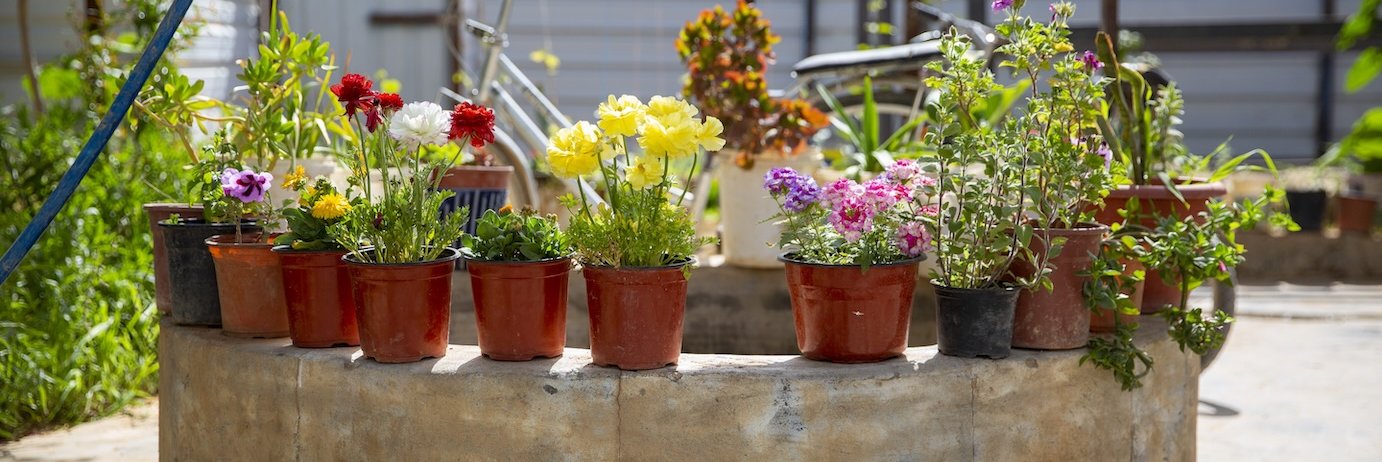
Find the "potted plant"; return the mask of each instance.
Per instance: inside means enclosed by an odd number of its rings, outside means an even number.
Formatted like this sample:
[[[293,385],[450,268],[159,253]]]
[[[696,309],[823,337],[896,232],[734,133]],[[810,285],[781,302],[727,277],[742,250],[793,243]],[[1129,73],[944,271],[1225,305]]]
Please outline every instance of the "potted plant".
[[[761,268],[780,267],[775,250],[762,244],[776,239],[781,230],[771,224],[769,218],[776,212],[773,203],[756,190],[760,178],[774,167],[792,167],[809,175],[820,162],[818,154],[808,151],[806,140],[829,123],[824,114],[803,100],[772,98],[764,78],[774,58],[773,45],[780,41],[759,9],[747,2],[740,0],[732,12],[720,6],[702,11],[696,20],[688,22],[680,33],[676,46],[678,55],[688,72],[683,94],[707,115],[729,123],[724,127],[725,153],[732,162],[722,162],[716,170],[721,198],[735,198],[720,202],[722,251],[728,264]]]
[[[170,315],[173,308],[173,299],[167,246],[164,240],[164,234],[160,229],[160,223],[176,217],[192,220],[203,218],[201,205],[182,202],[155,202],[143,204],[143,208],[148,217],[152,239],[153,261],[154,259],[155,304],[160,313],[164,315]]]
[[[440,145],[457,139],[462,143],[493,139],[493,111],[470,103],[460,103],[450,112],[431,102],[403,103],[397,95],[372,91],[362,75],[348,74],[331,90],[344,107],[344,118],[361,134],[351,184],[365,185],[367,199],[349,209],[344,220],[327,228],[332,237],[350,252],[343,258],[349,272],[357,313],[363,355],[385,363],[412,362],[446,355],[451,304],[451,272],[460,252],[450,246],[462,235],[467,213],[457,213],[437,220],[437,211],[452,192],[438,189],[439,176],[422,173],[448,169],[457,159],[425,164],[422,151],[426,145]],[[377,196],[368,187],[372,165],[376,165],[384,180]]]
[[[1021,288],[1032,286],[1033,280],[1014,278],[1010,267],[1020,258],[1030,259],[1033,225],[1025,216],[1027,186],[1021,137],[1013,135],[1019,126],[1012,118],[996,126],[961,123],[976,105],[1001,88],[983,62],[968,54],[971,40],[953,30],[943,36],[939,48],[945,59],[928,64],[927,87],[939,89],[940,99],[928,109],[932,116],[923,143],[935,153],[924,165],[938,177],[935,186],[923,186],[922,193],[940,199],[937,213],[932,217],[922,216],[932,240],[935,265],[929,274],[937,292],[937,327],[939,352],[950,356],[1002,358],[1010,355],[1015,304]]]
[[[256,222],[232,213],[221,180],[221,175],[228,169],[237,169],[241,167],[232,147],[218,136],[216,141],[203,147],[202,159],[192,171],[192,177],[188,184],[194,202],[201,204],[203,217],[185,217],[175,214],[158,223],[166,248],[168,261],[169,289],[173,320],[178,325],[221,326],[222,318],[216,268],[206,240],[213,236],[239,233],[258,233],[260,229]]]
[[[1338,218],[1337,223],[1341,232],[1370,233],[1373,227],[1377,206],[1377,200],[1360,192],[1345,192],[1336,198],[1338,209]]]
[[[349,274],[343,260],[347,250],[328,233],[329,227],[340,222],[360,199],[351,200],[348,195],[341,192],[324,176],[308,179],[305,169],[298,167],[283,182],[284,189],[300,193],[296,206],[285,207],[281,212],[290,230],[275,238],[272,250],[279,260],[282,270],[282,282],[288,318],[289,335],[294,346],[302,348],[317,348],[360,345],[356,306],[351,290]]]
[[[1050,5],[1051,21],[1043,22],[1019,15],[1020,5],[1006,7],[1007,19],[995,28],[1006,40],[996,51],[1005,57],[999,67],[1011,68],[1015,77],[1027,81],[1030,92],[1023,113],[1002,126],[1003,132],[1019,141],[1011,146],[1022,160],[1020,182],[1034,188],[1024,196],[1034,230],[1027,251],[1013,263],[1012,271],[1019,278],[1038,281],[1037,285],[1020,291],[1013,323],[1013,346],[1038,349],[1070,349],[1083,347],[1088,342],[1090,315],[1083,302],[1084,274],[1110,228],[1093,221],[1093,211],[1113,185],[1109,169],[1113,154],[1098,130],[1097,116],[1102,106],[1105,80],[1096,73],[1104,66],[1092,51],[1076,52],[1069,40],[1068,18],[1074,14],[1074,5],[1064,1]]]
[[[672,165],[689,165],[694,175],[702,148],[713,151],[723,146],[720,121],[708,116],[702,121],[696,108],[674,97],[652,96],[647,105],[627,94],[599,106],[599,126],[583,121],[555,133],[546,152],[554,174],[566,178],[580,178],[600,174],[607,201],[596,205],[582,192],[579,200],[568,193],[562,200],[572,214],[568,233],[586,280],[592,360],[595,364],[629,370],[660,368],[678,362],[681,345],[687,283],[697,249],[715,240],[696,236],[688,211],[681,206],[684,195],[673,196],[669,192],[673,185]],[[627,138],[635,136],[642,153],[636,156]]]
[[[464,209],[469,210],[465,230],[466,234],[475,234],[479,218],[486,212],[496,210],[504,206],[507,200],[509,181],[514,171],[512,166],[493,164],[493,157],[483,151],[479,151],[472,155],[461,154],[466,160],[442,172],[438,184],[441,189],[449,190],[454,193],[443,205],[441,212],[443,216]],[[443,146],[429,148],[431,155],[438,160],[454,158],[461,146],[450,144]],[[472,143],[488,143],[494,140],[472,139]]]
[[[918,189],[935,184],[935,180],[922,175],[916,163],[905,158],[892,164],[885,175],[861,184],[849,179],[840,179],[821,189],[814,179],[790,168],[774,168],[763,178],[763,187],[779,205],[779,218],[784,229],[778,246],[782,249],[795,324],[797,344],[804,357],[814,360],[847,363],[875,362],[899,356],[906,349],[918,266],[930,241],[920,215],[934,212]]]
[[[1292,220],[1304,231],[1318,231],[1322,229],[1327,208],[1329,196],[1340,193],[1339,183],[1325,168],[1317,166],[1305,166],[1282,169],[1279,179],[1279,184],[1285,191],[1285,197]]]
[[[556,357],[562,355],[565,345],[567,301],[569,274],[572,268],[571,247],[566,234],[559,229],[555,215],[541,216],[531,210],[515,211],[506,206],[498,211],[486,210],[479,220],[475,234],[462,236],[462,251],[471,280],[479,345],[482,354],[492,359],[506,361],[524,361],[539,357]]]

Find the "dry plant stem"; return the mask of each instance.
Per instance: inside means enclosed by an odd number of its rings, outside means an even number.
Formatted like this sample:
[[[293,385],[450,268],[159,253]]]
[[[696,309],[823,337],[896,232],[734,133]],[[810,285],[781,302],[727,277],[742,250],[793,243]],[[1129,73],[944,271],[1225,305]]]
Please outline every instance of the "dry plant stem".
[[[25,71],[26,76],[31,85],[30,100],[36,114],[42,115],[44,110],[40,93],[40,84],[34,71],[36,64],[33,59],[32,55],[28,19],[28,0],[18,0],[17,9],[21,47],[21,58]]]

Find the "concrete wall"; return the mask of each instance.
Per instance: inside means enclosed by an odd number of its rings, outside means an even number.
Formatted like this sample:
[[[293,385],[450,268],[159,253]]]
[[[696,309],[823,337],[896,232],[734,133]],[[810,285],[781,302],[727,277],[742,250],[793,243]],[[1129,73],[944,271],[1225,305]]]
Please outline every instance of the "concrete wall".
[[[1018,351],[1003,361],[941,357],[933,347],[910,348],[904,358],[866,365],[837,365],[788,356],[683,355],[679,367],[628,373],[590,365],[588,350],[568,349],[563,358],[501,364],[481,357],[476,347],[453,345],[444,358],[403,365],[383,365],[364,359],[356,348],[308,350],[290,347],[287,339],[249,340],[226,338],[216,329],[181,327],[164,322],[160,339],[160,458],[165,461],[236,460],[842,460],[1194,460],[1199,360],[1178,350],[1158,321],[1147,319],[1140,341],[1158,364],[1140,391],[1122,392],[1107,372],[1076,364],[1083,351],[1049,352]]]

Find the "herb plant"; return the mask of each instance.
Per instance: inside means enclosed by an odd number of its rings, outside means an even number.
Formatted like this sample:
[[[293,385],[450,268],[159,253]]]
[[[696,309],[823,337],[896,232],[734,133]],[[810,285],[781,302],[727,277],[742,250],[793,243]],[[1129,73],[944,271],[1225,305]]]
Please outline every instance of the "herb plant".
[[[566,234],[558,228],[556,215],[543,216],[528,208],[515,213],[509,205],[497,211],[487,209],[477,222],[476,235],[462,235],[463,254],[470,258],[488,261],[521,262],[538,261],[569,257],[573,251]]]

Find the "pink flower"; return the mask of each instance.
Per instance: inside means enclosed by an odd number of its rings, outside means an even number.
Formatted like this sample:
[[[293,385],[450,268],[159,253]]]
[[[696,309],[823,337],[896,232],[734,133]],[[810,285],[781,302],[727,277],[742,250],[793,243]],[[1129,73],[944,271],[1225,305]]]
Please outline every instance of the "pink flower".
[[[922,207],[921,207],[919,211],[922,215],[931,216],[933,217],[939,215],[939,209],[937,205],[927,205]]]
[[[883,177],[891,182],[901,184],[906,184],[919,175],[920,169],[916,162],[909,159],[900,159],[888,167],[886,172]]]
[[[922,255],[929,247],[930,238],[923,224],[919,222],[909,222],[898,227],[897,232],[894,238],[894,243],[903,254],[909,257],[916,257]]]
[[[828,208],[832,208],[837,204],[847,198],[856,198],[861,197],[864,193],[864,187],[853,181],[848,179],[839,179],[826,186],[823,191],[823,196],[822,205]]]
[[[842,199],[834,203],[833,209],[828,218],[829,224],[848,242],[853,243],[861,239],[863,234],[872,230],[874,213],[873,207],[857,196],[851,196]]]
[[[864,191],[862,197],[866,203],[873,207],[874,212],[881,212],[890,208],[898,202],[911,197],[911,188],[902,184],[889,182],[884,178],[877,178],[867,182],[863,185]]]

